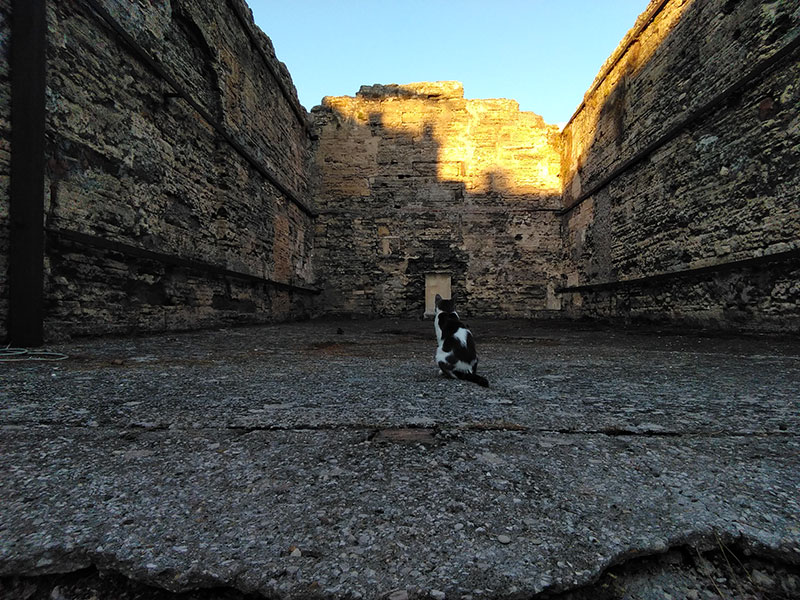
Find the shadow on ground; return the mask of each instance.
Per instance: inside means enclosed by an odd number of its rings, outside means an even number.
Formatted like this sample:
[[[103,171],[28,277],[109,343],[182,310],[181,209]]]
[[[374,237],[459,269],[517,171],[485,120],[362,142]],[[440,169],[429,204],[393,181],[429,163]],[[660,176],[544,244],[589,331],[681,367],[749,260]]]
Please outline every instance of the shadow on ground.
[[[430,321],[324,321],[153,337],[78,341],[54,349],[69,355],[65,361],[2,363],[3,508],[0,512],[0,570],[5,598],[148,597],[143,584],[174,593],[206,587],[188,598],[240,598],[245,593],[272,598],[511,598],[561,594],[563,598],[748,597],[783,598],[798,594],[800,454],[800,348],[792,338],[691,335],[595,329],[514,321],[473,321],[483,373],[492,388],[443,379],[435,373]]]

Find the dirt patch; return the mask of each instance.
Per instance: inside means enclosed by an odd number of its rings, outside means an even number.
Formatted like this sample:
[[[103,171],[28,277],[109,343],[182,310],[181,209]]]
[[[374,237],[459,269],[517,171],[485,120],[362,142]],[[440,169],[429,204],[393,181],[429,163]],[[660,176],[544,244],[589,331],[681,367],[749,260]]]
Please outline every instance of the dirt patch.
[[[408,346],[418,344],[419,340],[411,337],[389,337],[379,340],[361,341],[339,340],[315,342],[306,346],[305,353],[320,356],[378,357],[395,353],[398,347]]]
[[[378,430],[371,438],[371,440],[377,442],[404,443],[413,443],[432,444],[436,442],[436,431],[432,428],[394,428]]]

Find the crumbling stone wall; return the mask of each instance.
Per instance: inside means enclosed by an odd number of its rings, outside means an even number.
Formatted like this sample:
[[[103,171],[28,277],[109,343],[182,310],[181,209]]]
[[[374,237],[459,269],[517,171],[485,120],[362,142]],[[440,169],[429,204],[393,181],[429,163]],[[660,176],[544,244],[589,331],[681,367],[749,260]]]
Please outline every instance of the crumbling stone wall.
[[[310,141],[305,111],[299,104],[287,70],[276,58],[270,40],[255,27],[244,0],[212,2],[193,0],[146,1],[79,0],[48,3],[47,93],[46,274],[46,333],[50,337],[66,334],[171,330],[230,323],[271,321],[310,315],[313,311],[313,212],[308,180]]]
[[[800,328],[800,260],[800,204],[796,201],[800,182],[800,145],[798,33],[800,29],[800,7],[790,2],[672,0],[652,3],[607,63],[564,132],[563,178],[565,207],[564,238],[569,260],[566,266],[565,306],[572,315],[650,319],[722,327],[783,330]]]
[[[319,180],[316,267],[325,289],[325,307],[328,312],[374,315],[423,315],[426,274],[438,273],[451,275],[453,295],[464,313],[486,316],[540,316],[559,309],[555,291],[559,272],[560,140],[559,129],[533,113],[521,112],[513,100],[466,100],[457,81],[401,85],[362,87],[356,97],[328,97],[312,113],[319,138],[315,154]]]
[[[467,100],[456,82],[363,87],[356,97],[327,98],[314,112],[312,132],[289,77],[266,36],[255,27],[244,0],[135,0],[75,0],[48,3],[46,254],[47,335],[165,330],[303,317],[321,312],[372,315],[421,315],[427,275],[449,275],[460,308],[471,315],[530,317],[561,315],[652,320],[757,330],[800,330],[800,209],[795,196],[800,184],[800,85],[800,9],[791,2],[744,0],[653,0],[606,64],[563,133],[510,100]],[[8,195],[10,129],[8,59],[10,0],[0,0],[0,194]],[[8,334],[8,202],[0,204],[0,339]]]

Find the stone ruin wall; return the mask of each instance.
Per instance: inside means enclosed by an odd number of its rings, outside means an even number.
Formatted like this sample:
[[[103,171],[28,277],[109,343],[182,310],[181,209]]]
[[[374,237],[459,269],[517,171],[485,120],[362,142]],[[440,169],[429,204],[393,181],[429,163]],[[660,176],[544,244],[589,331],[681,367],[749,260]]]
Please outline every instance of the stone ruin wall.
[[[308,177],[310,131],[285,66],[276,59],[270,40],[255,27],[249,10],[243,0],[138,2],[76,0],[68,2],[48,2],[46,182],[45,330],[47,335],[174,330],[229,323],[258,322],[310,316],[314,286],[311,260],[313,225]]]
[[[800,187],[800,66],[799,57],[800,7],[792,2],[674,0],[652,3],[614,53],[564,132],[564,179],[566,273],[565,310],[575,316],[641,319],[724,328],[771,330],[800,330],[800,205],[797,198]]]
[[[470,315],[532,317],[555,313],[559,307],[555,291],[559,281],[560,134],[556,126],[546,125],[540,116],[520,110],[515,100],[467,100],[458,81],[365,87],[354,97],[328,97],[312,112],[319,138],[315,155],[319,177],[316,264],[324,289],[327,312],[367,315],[423,315],[426,274],[448,274],[459,309]]]
[[[368,314],[417,314],[421,309],[425,272],[452,273],[454,294],[468,313],[485,316],[564,316],[680,323],[706,327],[764,330],[800,329],[798,169],[798,40],[800,9],[786,2],[654,0],[608,61],[561,137],[539,120],[530,113],[520,113],[510,100],[464,100],[458,84],[420,84],[364,87],[356,97],[327,98],[315,114],[320,140],[315,154],[320,175],[317,265],[327,291],[326,306],[334,311]],[[555,163],[560,163],[560,181],[553,177]]]

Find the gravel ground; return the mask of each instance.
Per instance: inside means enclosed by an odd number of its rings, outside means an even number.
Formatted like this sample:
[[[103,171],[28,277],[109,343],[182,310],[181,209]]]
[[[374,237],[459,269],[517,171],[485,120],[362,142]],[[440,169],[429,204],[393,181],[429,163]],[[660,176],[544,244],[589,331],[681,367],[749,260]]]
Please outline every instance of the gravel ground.
[[[489,389],[437,376],[433,362],[434,340],[430,321],[326,321],[137,338],[82,340],[54,348],[70,358],[56,362],[0,363],[0,496],[0,596],[11,598],[157,598],[150,585],[169,593],[197,589],[196,598],[241,598],[243,593],[276,598],[521,598],[536,595],[569,598],[797,598],[800,547],[800,346],[796,338],[714,336],[595,329],[514,321],[471,322]]]

